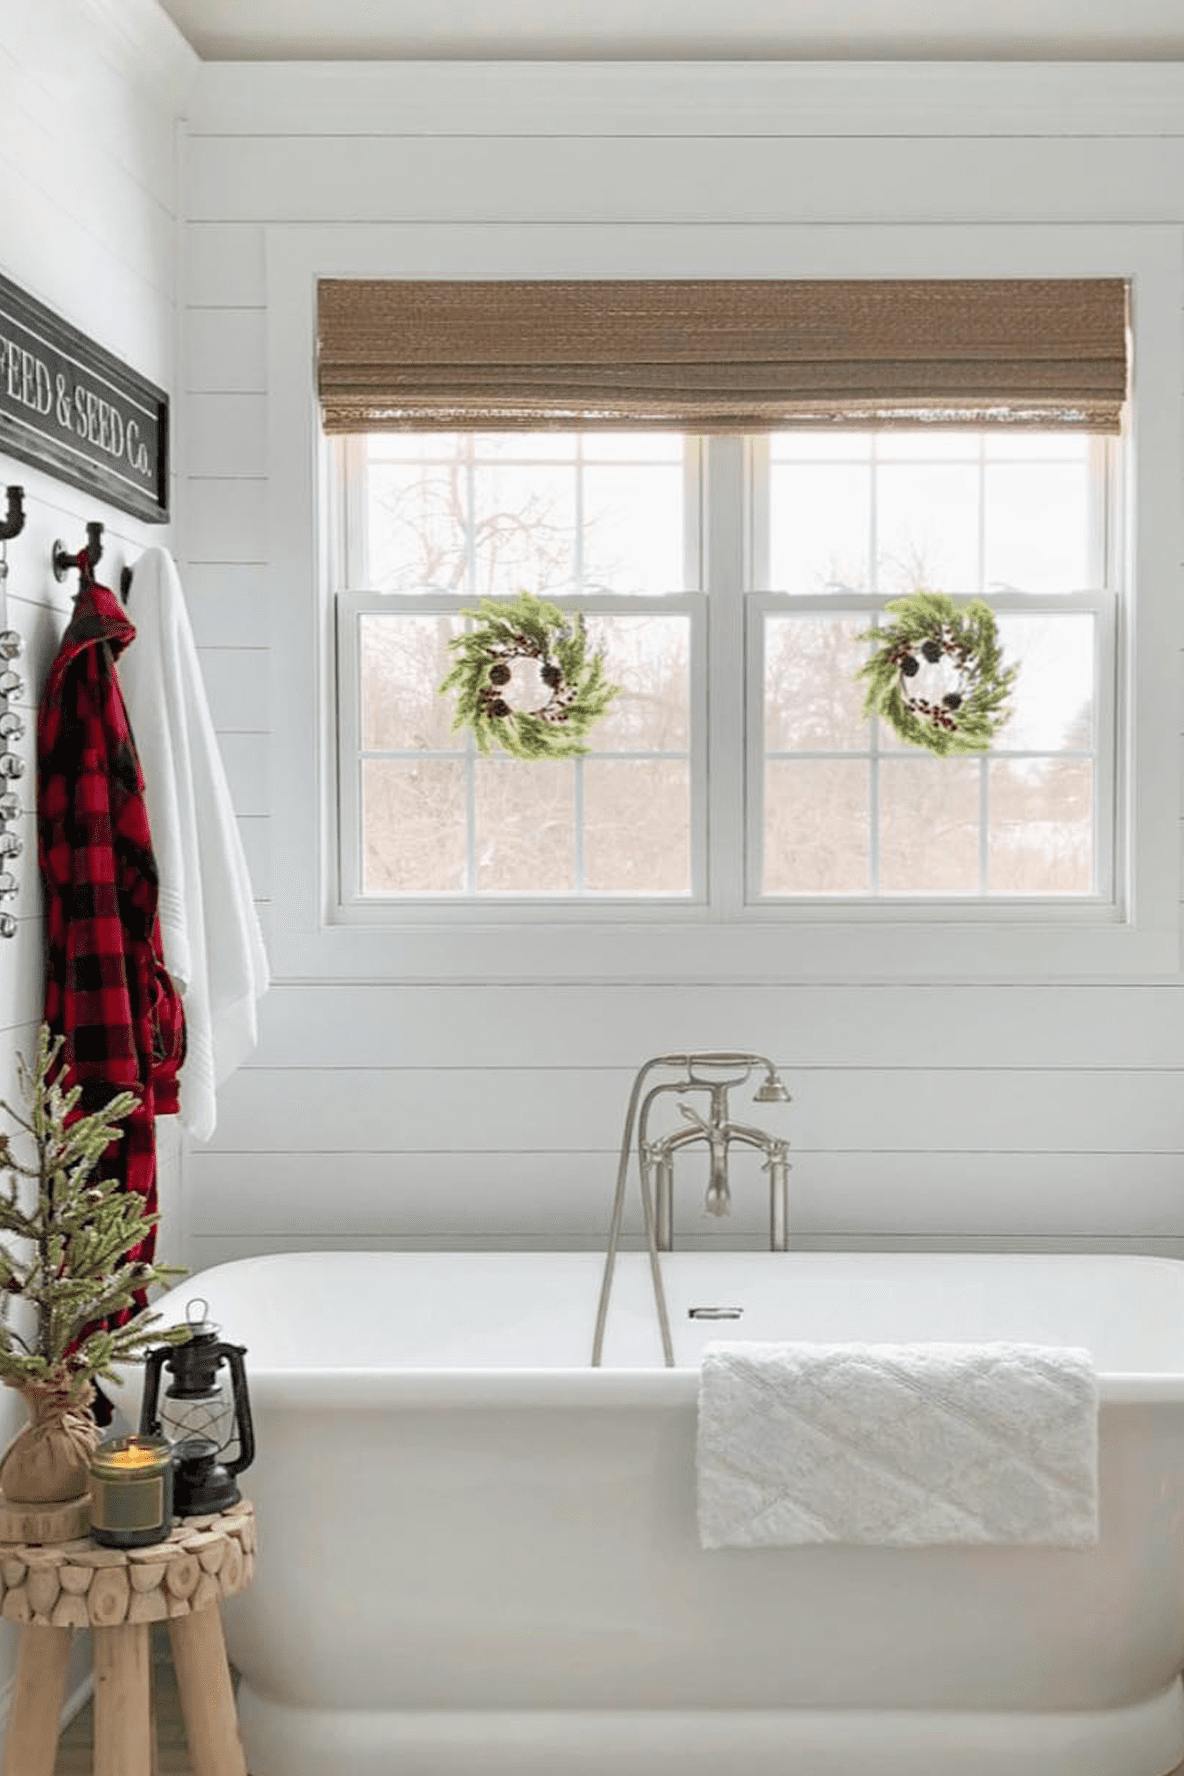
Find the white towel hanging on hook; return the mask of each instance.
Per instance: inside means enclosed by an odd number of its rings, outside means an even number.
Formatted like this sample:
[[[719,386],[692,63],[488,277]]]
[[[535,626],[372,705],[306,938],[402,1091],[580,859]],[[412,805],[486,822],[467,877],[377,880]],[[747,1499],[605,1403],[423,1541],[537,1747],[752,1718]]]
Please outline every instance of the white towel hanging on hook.
[[[179,575],[168,551],[153,547],[136,562],[129,606],[138,637],[120,661],[120,676],[146,783],[146,798],[160,878],[160,913],[165,963],[184,997],[188,1048],[180,1079],[182,1125],[197,1139],[208,1140],[216,1127],[216,1089],[242,1064],[257,1043],[257,1002],[269,985],[268,966],[238,826],[208,704]]]

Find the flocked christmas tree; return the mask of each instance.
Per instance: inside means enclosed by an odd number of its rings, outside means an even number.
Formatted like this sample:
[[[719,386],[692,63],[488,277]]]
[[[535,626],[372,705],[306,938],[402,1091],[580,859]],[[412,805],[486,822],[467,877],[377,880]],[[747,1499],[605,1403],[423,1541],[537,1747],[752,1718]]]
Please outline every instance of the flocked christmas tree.
[[[80,1088],[66,1084],[61,1042],[42,1026],[32,1067],[17,1057],[23,1109],[0,1105],[18,1131],[19,1156],[9,1135],[0,1135],[0,1168],[8,1174],[0,1188],[0,1380],[23,1394],[31,1417],[0,1463],[0,1485],[9,1501],[40,1503],[74,1498],[87,1490],[87,1462],[99,1436],[91,1408],[96,1380],[114,1379],[115,1367],[140,1353],[146,1344],[187,1335],[185,1330],[160,1332],[157,1315],[140,1307],[147,1289],[183,1273],[134,1256],[159,1218],[148,1210],[142,1196],[101,1175],[101,1160],[137,1101],[130,1091],[115,1096],[100,1112],[79,1115]]]

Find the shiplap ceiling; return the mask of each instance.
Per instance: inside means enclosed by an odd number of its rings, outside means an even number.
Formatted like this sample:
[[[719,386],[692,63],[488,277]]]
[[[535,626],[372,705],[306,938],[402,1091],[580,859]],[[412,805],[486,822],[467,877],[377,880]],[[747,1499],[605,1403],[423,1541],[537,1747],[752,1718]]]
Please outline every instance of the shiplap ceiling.
[[[700,59],[799,58],[822,59],[1184,59],[1184,0],[971,0],[162,0],[166,10],[202,56],[211,59]]]

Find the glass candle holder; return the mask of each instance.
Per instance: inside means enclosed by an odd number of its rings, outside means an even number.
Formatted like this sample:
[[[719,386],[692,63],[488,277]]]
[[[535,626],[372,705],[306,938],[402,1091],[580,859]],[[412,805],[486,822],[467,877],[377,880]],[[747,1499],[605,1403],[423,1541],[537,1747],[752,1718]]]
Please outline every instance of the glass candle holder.
[[[173,1470],[171,1445],[163,1437],[135,1435],[106,1440],[97,1447],[90,1461],[91,1535],[101,1545],[122,1550],[150,1546],[167,1539],[173,1523]]]

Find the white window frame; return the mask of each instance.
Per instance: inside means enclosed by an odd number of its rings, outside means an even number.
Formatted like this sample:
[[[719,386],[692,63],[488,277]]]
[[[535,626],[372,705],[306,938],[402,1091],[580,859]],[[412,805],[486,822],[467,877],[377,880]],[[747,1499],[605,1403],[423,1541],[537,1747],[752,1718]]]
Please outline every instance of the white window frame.
[[[569,979],[766,981],[806,979],[1109,978],[1174,972],[1179,962],[1178,531],[1181,268],[1176,230],[1158,226],[795,226],[674,225],[630,232],[610,225],[502,227],[401,225],[267,228],[270,506],[268,556],[277,613],[273,739],[274,958],[277,974],[414,980]],[[943,906],[876,900],[859,912],[829,899],[818,914],[780,903],[772,915],[744,916],[743,764],[719,755],[716,720],[708,735],[708,815],[713,857],[729,860],[728,878],[712,880],[709,917],[651,919],[617,907],[574,923],[535,903],[515,927],[481,919],[342,924],[334,842],[336,710],[332,485],[313,392],[316,280],[325,276],[484,277],[670,276],[692,277],[987,277],[1122,276],[1131,279],[1134,380],[1128,432],[1122,582],[1129,590],[1116,655],[1120,827],[1114,900],[1084,908],[1056,900],[1053,919],[1028,906],[1005,918],[995,902]],[[708,706],[742,693],[745,668],[743,623],[708,598]],[[735,562],[739,540],[714,528],[706,539],[706,586],[719,583],[724,559]],[[711,474],[744,476],[739,441],[712,460]]]
[[[907,920],[958,915],[984,923],[1022,918],[1085,918],[1113,903],[1120,875],[1115,868],[1117,586],[1122,566],[1111,515],[1119,509],[1118,453],[1105,438],[1091,439],[1089,582],[1097,591],[1040,595],[979,592],[999,611],[1059,614],[1084,610],[1097,618],[1093,712],[1095,889],[1088,895],[997,895],[883,894],[873,889],[844,895],[782,896],[761,894],[764,770],[764,612],[862,614],[870,624],[882,611],[890,593],[781,593],[749,590],[769,583],[769,439],[722,436],[685,440],[684,571],[686,584],[707,585],[708,599],[692,594],[651,595],[549,594],[562,607],[633,615],[682,611],[691,617],[691,887],[678,895],[477,893],[472,890],[419,895],[364,893],[361,886],[362,808],[357,762],[362,756],[357,618],[364,614],[460,615],[473,598],[468,594],[370,592],[365,438],[343,439],[333,453],[343,534],[333,549],[349,588],[337,594],[338,789],[334,820],[338,861],[338,916],[343,923],[522,918],[585,919],[615,911],[622,917],[710,919],[721,901],[733,918],[834,918],[837,906],[845,917],[876,918],[885,904]],[[733,658],[736,630],[744,631],[745,695],[739,700],[737,682],[716,674],[714,731],[708,736],[706,686],[707,624],[716,649]],[[744,801],[743,867],[733,833],[718,817],[708,833],[707,804],[712,779],[728,788],[716,803]],[[413,756],[472,758],[472,741],[461,738],[448,752]],[[879,745],[874,722],[871,741],[873,796]],[[873,800],[870,839],[874,867],[878,836]],[[981,847],[988,841],[984,790]],[[714,533],[710,562],[705,548],[709,527]]]

